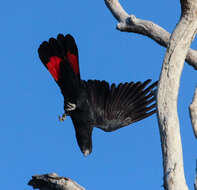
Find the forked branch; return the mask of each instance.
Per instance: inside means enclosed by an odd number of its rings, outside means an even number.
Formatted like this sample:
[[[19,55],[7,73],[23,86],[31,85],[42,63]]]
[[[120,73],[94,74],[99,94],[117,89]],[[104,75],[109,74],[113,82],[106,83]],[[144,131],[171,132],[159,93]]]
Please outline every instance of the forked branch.
[[[150,21],[137,18],[133,15],[129,15],[123,8],[119,2],[118,0],[105,0],[105,3],[115,18],[118,20],[117,29],[121,31],[127,32],[131,32],[141,34],[149,37],[155,41],[159,44],[165,47],[167,47],[169,43],[170,37],[170,33],[158,25]],[[196,71],[197,69],[197,51],[190,48],[187,53],[186,60],[190,66],[191,65]]]

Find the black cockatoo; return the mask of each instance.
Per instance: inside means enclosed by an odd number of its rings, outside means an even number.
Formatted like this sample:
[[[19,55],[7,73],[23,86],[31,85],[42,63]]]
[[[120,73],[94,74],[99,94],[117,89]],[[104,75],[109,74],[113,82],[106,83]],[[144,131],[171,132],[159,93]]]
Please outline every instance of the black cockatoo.
[[[42,62],[51,74],[60,88],[64,99],[64,107],[65,113],[59,119],[63,121],[68,114],[70,116],[74,125],[77,141],[81,151],[86,156],[90,154],[92,150],[92,132],[94,126],[108,132],[114,131],[120,128],[143,119],[155,113],[156,112],[155,103],[154,89],[157,85],[157,82],[147,86],[152,81],[147,79],[144,83],[140,82],[120,83],[117,87],[115,84],[109,85],[107,81],[91,80],[86,81],[81,80],[79,68],[78,51],[74,38],[68,34],[66,36],[59,34],[56,39],[50,38],[48,42],[44,41],[40,46],[38,50],[39,56]]]

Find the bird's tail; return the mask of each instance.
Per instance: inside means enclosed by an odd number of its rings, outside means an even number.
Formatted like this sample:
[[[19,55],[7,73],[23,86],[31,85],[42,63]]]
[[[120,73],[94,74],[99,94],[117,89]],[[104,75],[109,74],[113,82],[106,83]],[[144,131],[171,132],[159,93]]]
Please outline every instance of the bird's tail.
[[[51,38],[50,38],[48,42],[44,41],[40,46],[38,50],[39,57],[42,62],[51,74],[55,81],[56,81],[60,88],[62,93],[67,101],[69,101],[73,102],[77,99],[76,95],[77,96],[80,84],[80,74],[79,70],[78,51],[74,38],[70,35],[68,34],[65,36],[61,34],[58,34],[57,39]]]

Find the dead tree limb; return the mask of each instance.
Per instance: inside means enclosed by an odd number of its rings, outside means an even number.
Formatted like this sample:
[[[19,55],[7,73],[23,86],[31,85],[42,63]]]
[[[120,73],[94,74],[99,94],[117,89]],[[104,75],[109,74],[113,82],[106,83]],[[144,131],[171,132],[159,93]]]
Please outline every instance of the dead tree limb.
[[[45,190],[84,190],[86,189],[82,187],[72,180],[68,178],[63,177],[59,177],[56,173],[50,173],[52,174],[38,175],[32,176],[32,178],[28,183],[28,185],[32,186],[34,189]]]
[[[194,190],[197,190],[197,159],[196,161],[196,174],[194,186]]]
[[[197,0],[181,0],[181,8],[182,12],[180,20],[172,34],[166,53],[164,60],[159,82],[157,98],[158,118],[162,147],[163,158],[164,176],[164,186],[166,190],[187,190],[188,188],[185,180],[183,164],[182,147],[180,133],[179,122],[177,110],[177,102],[180,80],[184,63],[185,58],[189,47],[195,35],[197,28]]]
[[[193,98],[192,102],[189,107],[191,121],[195,137],[197,138],[197,88],[196,88]]]
[[[121,5],[118,0],[105,0],[105,3],[115,18],[118,20],[117,29],[121,31],[127,32],[131,32],[141,34],[151,38],[152,39],[159,44],[165,47],[167,47],[169,43],[170,37],[170,33],[158,25],[152,22],[147,20],[143,20],[135,17],[135,15],[130,15],[125,11]],[[190,48],[188,51],[186,58],[187,63],[191,66],[196,70],[197,70],[197,51]]]

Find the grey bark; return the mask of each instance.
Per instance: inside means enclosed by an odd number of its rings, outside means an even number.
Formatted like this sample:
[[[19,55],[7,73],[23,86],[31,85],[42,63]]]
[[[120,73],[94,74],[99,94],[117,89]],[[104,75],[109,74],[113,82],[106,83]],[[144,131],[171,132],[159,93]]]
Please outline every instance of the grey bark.
[[[72,180],[68,178],[64,177],[60,177],[55,173],[50,173],[52,174],[38,175],[32,176],[32,178],[28,183],[28,185],[32,186],[34,189],[45,190],[85,190],[85,188],[84,188]]]
[[[196,161],[196,176],[194,185],[194,189],[197,190],[197,159]]]
[[[141,34],[151,38],[152,39],[156,42],[164,47],[167,47],[169,43],[170,37],[170,33],[158,25],[152,22],[147,20],[143,20],[135,17],[135,15],[130,15],[125,11],[121,5],[118,0],[105,0],[105,3],[115,18],[118,20],[117,29],[121,31],[127,32],[131,32]],[[188,51],[186,58],[187,63],[191,66],[196,70],[197,70],[197,51],[190,48]]]
[[[177,110],[177,102],[180,80],[185,58],[189,47],[195,35],[197,28],[197,0],[181,0],[181,8],[182,12],[180,20],[175,29],[171,37],[169,45],[166,52],[161,73],[158,87],[157,102],[158,116],[158,120],[160,131],[161,140],[163,157],[164,179],[164,186],[166,190],[187,190],[188,188],[185,180],[183,164],[182,147],[180,133],[179,122]]]
[[[194,134],[197,139],[197,88],[196,88],[193,98],[192,102],[189,107],[191,121],[193,129]]]

